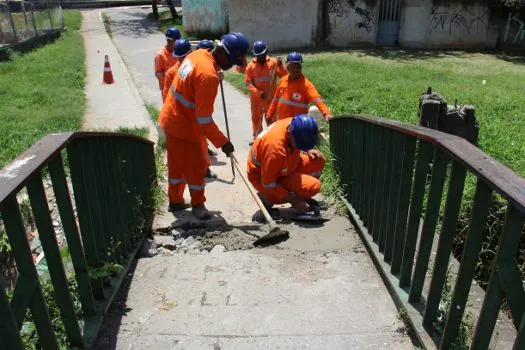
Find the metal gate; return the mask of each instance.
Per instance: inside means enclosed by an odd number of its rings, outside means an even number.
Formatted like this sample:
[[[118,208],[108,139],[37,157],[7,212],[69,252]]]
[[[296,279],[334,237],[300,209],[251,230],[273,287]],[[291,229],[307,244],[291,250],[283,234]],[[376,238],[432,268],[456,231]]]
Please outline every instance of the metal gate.
[[[401,6],[402,0],[381,0],[379,12],[379,18],[377,38],[377,46],[393,46],[397,45],[398,37],[399,23],[401,10]]]

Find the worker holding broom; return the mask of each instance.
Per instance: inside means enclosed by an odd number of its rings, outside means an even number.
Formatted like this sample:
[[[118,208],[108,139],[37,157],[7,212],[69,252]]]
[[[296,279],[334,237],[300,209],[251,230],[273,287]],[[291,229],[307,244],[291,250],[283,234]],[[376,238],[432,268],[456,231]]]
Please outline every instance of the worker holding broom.
[[[314,118],[306,114],[300,114],[290,118],[280,120],[274,123],[267,129],[257,136],[248,156],[247,165],[248,180],[258,192],[259,197],[269,212],[274,204],[290,203],[297,212],[302,214],[318,204],[312,197],[319,193],[321,188],[320,176],[325,164],[325,158],[322,153],[314,148],[318,140],[318,125]]]
[[[326,121],[333,118],[332,114],[315,87],[302,73],[302,67],[303,59],[301,54],[297,52],[290,52],[287,57],[287,68],[288,74],[280,80],[274,96],[266,116],[266,120],[272,122],[283,119],[290,118],[298,114],[308,114],[309,103],[315,104],[323,116]]]
[[[162,49],[157,52],[154,59],[154,63],[155,75],[158,81],[159,87],[162,95],[164,89],[164,85],[165,77],[167,72],[172,66],[176,64],[177,58],[173,56],[174,45],[175,41],[181,38],[181,35],[178,29],[174,27],[168,28],[165,33],[166,45]],[[164,102],[164,96],[163,99]]]
[[[254,42],[253,47],[253,51],[254,59],[246,66],[245,84],[250,92],[253,139],[263,130],[263,115],[268,109],[271,100],[275,91],[276,81],[276,77],[280,78],[287,74],[286,70],[283,65],[280,56],[276,59],[269,57],[267,53],[267,46],[263,41],[259,40]],[[267,121],[267,125],[271,124]]]
[[[218,69],[227,70],[234,65],[241,65],[249,47],[249,43],[242,33],[234,32],[223,36],[220,43],[213,51],[203,50],[197,50],[187,55],[176,74],[159,116],[160,127],[165,131],[168,166],[168,185],[169,207],[171,211],[183,210],[187,208],[183,195],[186,183],[190,190],[192,213],[199,219],[203,220],[210,219],[211,215],[205,206],[205,175],[209,164],[205,155],[207,143],[202,140],[207,138],[216,148],[220,148],[228,156],[234,152],[234,146],[219,129],[212,118],[214,103],[217,93],[219,84]]]

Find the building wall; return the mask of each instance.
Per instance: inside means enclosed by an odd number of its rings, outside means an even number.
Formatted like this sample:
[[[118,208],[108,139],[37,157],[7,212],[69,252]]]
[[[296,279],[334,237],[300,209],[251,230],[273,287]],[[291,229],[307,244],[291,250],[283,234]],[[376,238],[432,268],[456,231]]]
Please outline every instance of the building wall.
[[[183,14],[183,25],[186,32],[190,34],[206,33],[224,34],[228,29],[228,23],[227,0],[182,0]]]
[[[491,9],[484,3],[473,1],[468,3],[450,0],[405,0],[402,12],[399,40],[400,45],[406,47],[429,48],[490,48],[495,47],[498,35],[497,23],[491,17]]]
[[[326,39],[330,45],[338,47],[368,45],[374,45],[376,41],[377,28],[378,8],[379,0],[326,0],[326,4],[324,8],[326,12],[325,20],[329,23],[324,24],[327,29]]]
[[[525,50],[525,13],[513,11],[506,10],[501,12],[500,21],[500,32],[499,30],[500,47],[506,50]]]
[[[239,31],[246,35],[251,44],[256,40],[264,40],[269,46],[270,50],[308,47],[316,44],[319,33],[322,14],[320,10],[320,0],[228,0],[229,26],[229,31]]]

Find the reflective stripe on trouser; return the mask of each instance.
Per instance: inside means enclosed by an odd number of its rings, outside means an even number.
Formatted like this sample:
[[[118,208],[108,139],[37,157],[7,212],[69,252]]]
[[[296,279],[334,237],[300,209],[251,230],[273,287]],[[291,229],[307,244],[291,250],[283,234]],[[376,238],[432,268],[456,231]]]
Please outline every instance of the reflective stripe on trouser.
[[[197,206],[207,201],[204,194],[205,176],[208,165],[208,161],[203,152],[203,146],[206,142],[189,142],[166,135],[166,145],[168,165],[168,177],[170,180],[168,183],[168,194],[170,202],[175,203],[180,203],[184,201],[183,194],[187,183],[190,190],[191,200],[191,206]]]
[[[268,109],[270,103],[268,103],[259,97],[252,94],[250,97],[251,108],[252,122],[252,126],[253,136],[256,137],[259,133],[263,131],[262,122],[263,115],[264,111]]]
[[[289,192],[293,192],[299,197],[303,199],[307,199],[311,198],[320,192],[321,188],[321,183],[317,176],[313,176],[310,174],[320,174],[324,167],[326,161],[319,159],[312,159],[307,155],[301,154],[299,164],[293,173],[278,178],[277,183]],[[249,180],[257,191],[265,194],[268,199],[274,204],[280,204],[284,203],[283,199],[273,197],[268,190],[262,184],[260,172],[260,168],[252,167],[249,166],[248,178]]]

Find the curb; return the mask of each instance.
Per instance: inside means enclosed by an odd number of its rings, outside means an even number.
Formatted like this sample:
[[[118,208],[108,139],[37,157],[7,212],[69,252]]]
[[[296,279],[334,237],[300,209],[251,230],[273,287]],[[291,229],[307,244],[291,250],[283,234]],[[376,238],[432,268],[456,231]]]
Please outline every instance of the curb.
[[[135,82],[132,77],[129,71],[124,59],[121,54],[119,50],[114,43],[112,38],[108,34],[106,30],[105,33],[109,39],[111,43],[118,55],[117,63],[119,64],[123,71],[124,79],[129,86],[133,96],[137,102],[141,107],[148,118],[147,122],[149,131],[148,139],[154,142],[156,147],[158,143],[159,137],[159,133],[157,128],[152,120],[146,107],[146,102],[137,87]],[[99,11],[99,18],[103,26],[104,25],[102,15],[103,11]]]

